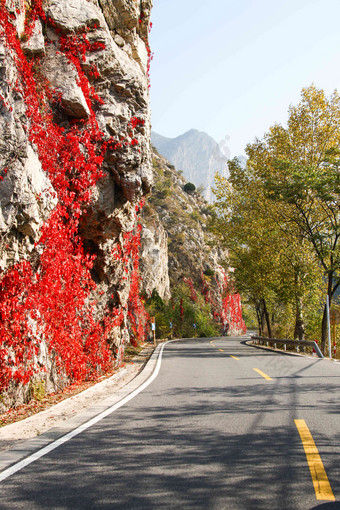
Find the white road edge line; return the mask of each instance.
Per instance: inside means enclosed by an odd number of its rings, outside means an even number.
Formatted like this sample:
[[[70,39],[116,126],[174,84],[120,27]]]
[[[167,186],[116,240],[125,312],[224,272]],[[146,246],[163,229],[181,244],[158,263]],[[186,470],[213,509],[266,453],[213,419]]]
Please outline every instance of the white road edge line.
[[[158,356],[155,370],[149,378],[139,387],[130,394],[115,404],[80,426],[38,451],[1,472],[0,475],[0,482],[6,479],[27,466],[60,446],[97,423],[130,401],[141,392],[155,380],[159,373],[161,365],[163,351],[165,346],[169,343],[176,341],[177,340],[170,340],[162,345]]]

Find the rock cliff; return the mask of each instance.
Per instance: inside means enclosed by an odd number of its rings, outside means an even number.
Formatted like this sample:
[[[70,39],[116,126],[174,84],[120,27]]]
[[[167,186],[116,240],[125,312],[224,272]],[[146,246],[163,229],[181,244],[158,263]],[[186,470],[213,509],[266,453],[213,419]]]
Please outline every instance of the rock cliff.
[[[37,387],[50,391],[69,383],[98,375],[120,360],[124,344],[143,334],[145,315],[139,298],[138,255],[140,228],[138,224],[142,197],[153,185],[150,158],[150,122],[148,76],[151,56],[148,41],[152,0],[1,0],[0,19],[0,298],[0,405],[3,409],[23,401],[33,395]]]
[[[149,246],[154,246],[154,239],[158,240],[157,249],[153,251],[153,271],[142,271],[143,287],[148,297],[155,289],[161,299],[166,302],[171,294],[171,309],[165,307],[157,319],[164,323],[158,332],[160,336],[169,334],[169,322],[173,322],[173,332],[181,335],[206,334],[210,331],[214,335],[227,332],[235,334],[241,333],[245,327],[242,316],[240,296],[234,293],[230,281],[229,268],[222,265],[227,259],[227,253],[219,247],[219,242],[209,230],[209,221],[215,213],[213,206],[208,203],[199,192],[185,192],[187,182],[183,176],[178,173],[175,167],[154,149],[152,160],[154,185],[142,213],[143,230],[146,234],[142,239],[143,254],[147,252]],[[187,310],[187,317],[182,317],[183,324],[179,324],[176,331],[176,322],[180,321],[181,307],[186,299],[188,303]],[[198,322],[204,313],[207,321],[211,320],[211,328],[199,327]],[[191,322],[197,322],[196,332],[193,331]],[[164,272],[166,265],[168,269],[168,279]],[[193,306],[190,312],[190,301]],[[167,317],[167,325],[163,322]]]
[[[223,333],[227,322],[234,333],[243,328],[239,298],[229,288],[228,274],[219,262],[225,257],[206,228],[212,209],[199,194],[184,192],[185,181],[168,161],[150,150],[149,71],[151,52],[148,43],[152,0],[0,0],[0,370],[0,412],[34,398],[86,379],[95,379],[121,361],[125,345],[142,341],[148,333],[149,322],[140,293],[142,288],[147,302],[151,295],[160,303],[169,303],[171,320],[181,322],[185,314],[183,299],[195,302],[198,323],[203,312],[215,323]],[[188,334],[181,323],[180,334]],[[163,333],[170,324],[164,322]]]

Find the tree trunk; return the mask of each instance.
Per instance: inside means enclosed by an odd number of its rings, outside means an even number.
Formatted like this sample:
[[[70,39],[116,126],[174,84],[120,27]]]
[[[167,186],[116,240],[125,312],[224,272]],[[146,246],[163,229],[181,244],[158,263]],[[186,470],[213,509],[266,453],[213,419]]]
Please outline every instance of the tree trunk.
[[[272,338],[272,333],[271,329],[270,320],[269,314],[267,309],[265,299],[263,299],[263,309],[266,321],[266,322],[268,333],[269,338]]]
[[[303,307],[302,298],[297,296],[296,301],[296,317],[295,322],[294,339],[297,340],[304,341],[305,339],[305,325],[303,315]]]
[[[261,303],[257,301],[255,301],[255,308],[258,322],[259,336],[262,336],[263,334],[263,316],[261,308]]]

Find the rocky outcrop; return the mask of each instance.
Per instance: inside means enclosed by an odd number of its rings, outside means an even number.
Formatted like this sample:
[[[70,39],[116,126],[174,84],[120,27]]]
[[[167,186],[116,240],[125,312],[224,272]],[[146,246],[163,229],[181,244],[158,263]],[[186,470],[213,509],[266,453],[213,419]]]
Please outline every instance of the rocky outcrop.
[[[185,278],[190,278],[197,282],[201,280],[201,275],[203,271],[221,276],[224,272],[220,262],[228,257],[226,251],[219,248],[213,235],[209,233],[207,225],[213,210],[200,193],[188,193],[184,191],[184,187],[187,182],[165,158],[154,152],[153,154],[154,186],[150,197],[143,211],[143,222],[149,228],[154,228],[160,237],[163,228],[168,238],[168,255],[169,275],[172,287]]]
[[[47,4],[46,13],[47,17],[53,20],[53,25],[65,33],[77,33],[88,28],[96,28],[103,29],[107,28],[104,17],[97,3],[92,4],[92,2],[75,0],[50,0]]]
[[[138,323],[136,299],[132,299],[132,287],[136,293],[136,247],[138,240],[137,224],[140,199],[150,190],[152,182],[150,159],[150,122],[148,72],[150,53],[148,45],[149,22],[152,0],[135,1],[131,0],[56,0],[23,2],[19,0],[6,0],[0,16],[0,247],[2,335],[2,364],[8,368],[0,374],[3,407],[20,403],[32,390],[32,385],[43,383],[50,390],[60,384],[88,376],[86,367],[92,363],[92,375],[107,366],[108,351],[95,359],[94,354],[101,332],[118,362],[125,343],[129,342]],[[69,306],[75,309],[75,329],[69,332],[70,350],[79,339],[83,366],[77,371],[69,368],[57,344],[57,328],[60,341],[64,318],[52,308],[57,305],[43,303],[40,286],[55,258],[55,281],[59,279],[61,300],[69,278],[64,271],[79,267],[78,295],[69,287]],[[29,340],[25,353],[19,353],[14,332],[14,302],[20,304],[21,335]],[[12,280],[18,274],[18,283],[10,296],[8,282]],[[59,367],[52,370],[51,356],[58,359]],[[29,285],[26,294],[23,289],[24,273]],[[57,238],[63,230],[65,239],[57,245]],[[64,262],[57,256],[65,249]],[[129,308],[129,302],[135,302],[135,308]],[[91,349],[85,342],[93,342]],[[53,325],[47,322],[53,316]]]
[[[8,168],[5,174],[6,178],[0,183],[1,190],[0,201],[1,205],[0,216],[1,245],[0,252],[0,269],[4,271],[23,258],[27,258],[34,253],[34,243],[39,237],[40,228],[58,201],[53,194],[50,181],[43,171],[39,160],[30,143],[26,142],[21,149],[21,158]],[[13,145],[13,151],[17,152],[18,146]],[[10,141],[15,143],[14,136]]]
[[[171,298],[169,273],[168,252],[168,236],[160,220],[153,222],[148,222],[148,226],[144,225],[141,236],[141,249],[140,256],[141,260],[140,267],[143,283],[143,288],[147,295],[151,295],[155,288],[162,299],[167,300]]]
[[[41,20],[37,19],[33,28],[31,36],[27,40],[22,43],[22,49],[25,54],[29,57],[41,56],[45,54],[45,40],[42,31],[42,25]]]

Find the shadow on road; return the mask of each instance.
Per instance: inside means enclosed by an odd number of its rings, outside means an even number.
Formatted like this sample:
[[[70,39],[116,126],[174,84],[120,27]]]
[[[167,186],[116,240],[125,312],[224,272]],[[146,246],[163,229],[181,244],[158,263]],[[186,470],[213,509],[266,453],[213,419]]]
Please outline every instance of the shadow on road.
[[[330,502],[332,503],[327,503],[321,504],[310,509],[311,510],[340,510],[340,502]]]
[[[171,385],[166,386],[166,380],[158,379],[143,393],[118,411],[3,483],[1,495],[1,509],[93,509],[142,510],[150,509],[301,510],[335,510],[340,508],[339,503],[316,504],[315,496],[309,470],[294,419],[303,416],[313,404],[307,398],[311,392],[320,407],[320,412],[327,412],[327,407],[334,397],[329,385],[325,386],[310,379],[301,387],[301,377],[281,378],[268,385],[255,376],[253,384],[246,381],[230,382],[227,371],[218,385],[210,373],[210,387],[200,381],[200,373],[189,388],[176,379],[177,375],[173,372]],[[203,368],[208,357],[220,356],[219,352],[200,347],[197,339],[196,350],[188,352],[181,346],[181,358],[200,356]],[[330,473],[338,473],[338,452],[327,451],[327,465]],[[172,344],[172,349],[164,352],[167,359],[178,356],[176,344]],[[290,426],[273,426],[275,416],[280,416]],[[339,480],[330,479],[334,492],[339,493]],[[318,444],[327,445],[327,436],[318,435]],[[333,440],[340,444],[340,434]]]
[[[171,407],[124,408],[119,414],[109,417],[74,440],[66,444],[5,483],[6,490],[2,497],[1,508],[76,509],[161,509],[165,508],[192,509],[265,509],[294,510],[311,508],[311,504],[301,507],[301,491],[308,491],[308,502],[312,502],[314,493],[308,469],[295,427],[279,427],[275,429],[259,425],[246,432],[242,432],[242,409],[236,398],[233,409],[223,407],[223,402],[213,403],[208,410],[205,402]],[[228,431],[228,414],[232,412],[240,413],[239,433]],[[322,510],[340,508],[330,504],[313,507]],[[335,473],[339,457],[334,453],[331,462]],[[248,412],[256,414],[256,408],[250,408]],[[223,433],[221,429],[221,419],[225,425]],[[275,412],[269,408],[265,412]]]

